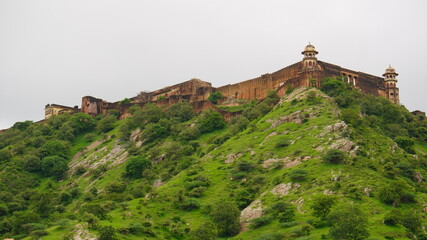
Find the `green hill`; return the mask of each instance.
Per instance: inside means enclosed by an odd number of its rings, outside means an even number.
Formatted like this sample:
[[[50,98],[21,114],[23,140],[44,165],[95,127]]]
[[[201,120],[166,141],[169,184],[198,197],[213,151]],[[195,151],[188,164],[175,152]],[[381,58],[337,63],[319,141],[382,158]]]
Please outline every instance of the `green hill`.
[[[27,239],[98,239],[175,239],[377,239],[426,239],[427,184],[423,176],[427,176],[427,121],[412,115],[403,107],[391,104],[388,100],[365,95],[335,79],[324,79],[322,91],[312,88],[291,89],[280,101],[272,92],[263,102],[249,102],[242,106],[242,115],[226,123],[216,111],[207,111],[195,116],[189,104],[184,102],[162,109],[153,104],[142,108],[132,107],[133,117],[118,121],[114,112],[106,116],[92,117],[82,114],[56,116],[41,124],[21,121],[0,136],[0,233],[4,238]]]

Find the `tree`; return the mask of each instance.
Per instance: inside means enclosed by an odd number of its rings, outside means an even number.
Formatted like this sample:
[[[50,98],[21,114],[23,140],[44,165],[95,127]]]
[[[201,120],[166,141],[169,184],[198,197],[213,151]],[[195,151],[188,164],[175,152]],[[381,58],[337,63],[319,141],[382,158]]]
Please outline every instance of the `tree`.
[[[280,222],[290,222],[294,220],[295,218],[296,213],[296,209],[294,205],[288,202],[282,201],[280,201],[272,205],[271,209],[275,212],[274,215],[278,215],[277,216]]]
[[[214,104],[217,104],[218,102],[218,100],[222,100],[224,98],[221,92],[218,91],[216,92],[211,93],[209,97],[208,96],[208,100]]]
[[[210,109],[207,110],[201,114],[201,116],[199,120],[199,128],[202,133],[206,133],[211,132],[215,130],[224,128],[226,124],[221,114],[214,110]]]
[[[129,157],[128,161],[127,159],[126,172],[126,176],[137,179],[142,177],[142,173],[143,171],[151,166],[151,161],[142,156],[132,156],[134,157]]]
[[[12,155],[11,151],[5,148],[3,149],[1,149],[0,152],[0,164],[1,162],[5,162],[8,161],[11,157],[12,159]]]
[[[215,203],[209,215],[213,221],[216,225],[220,236],[233,236],[239,233],[240,226],[239,218],[240,216],[240,212],[235,203],[231,202],[221,202],[223,201]]]
[[[418,233],[422,228],[422,221],[419,215],[415,211],[411,210],[412,211],[408,211],[402,214],[401,219],[401,224],[405,227],[412,231],[414,233]]]
[[[407,152],[411,154],[415,154],[414,146],[415,144],[414,140],[408,137],[399,136],[394,140],[398,146]]]
[[[64,158],[68,157],[69,153],[69,146],[66,142],[57,140],[52,140],[48,141],[42,146],[41,151],[43,157],[56,155]]]
[[[118,119],[114,116],[112,115],[108,115],[102,118],[102,119],[98,121],[97,126],[97,130],[102,133],[108,132],[109,131],[113,129],[114,129],[115,124],[117,120]]]
[[[111,226],[103,226],[99,228],[99,240],[115,240],[117,239],[116,230]]]
[[[71,117],[71,121],[73,126],[78,132],[82,132],[94,129],[96,125],[96,122],[94,118],[88,114],[84,113],[76,113]]]
[[[330,149],[323,157],[324,162],[336,164],[342,163],[344,160],[346,156],[345,152],[335,149]]]
[[[394,226],[400,223],[402,218],[402,214],[400,210],[398,209],[393,209],[385,215],[384,220],[384,224],[392,226]]]
[[[345,92],[348,87],[343,80],[338,77],[336,78],[326,78],[322,81],[320,90],[332,97],[336,97],[336,96],[340,95]]]
[[[215,240],[217,235],[217,230],[215,224],[210,221],[208,221],[203,223],[196,228],[190,232],[190,240]]]
[[[331,211],[332,207],[336,204],[337,200],[335,196],[322,194],[315,197],[311,206],[310,206],[313,211],[313,216],[319,217],[321,220],[326,221],[328,216]]]
[[[12,128],[17,129],[21,131],[24,131],[34,122],[30,121],[25,121],[23,122],[16,122],[12,127]]]
[[[170,119],[171,118],[177,119],[180,122],[184,122],[189,120],[194,117],[195,113],[192,105],[187,102],[189,101],[184,101],[172,105],[167,109],[166,113]]]
[[[367,229],[368,225],[368,221],[365,214],[358,206],[354,205],[348,205],[344,206],[338,207],[332,210],[328,217],[328,219],[332,226],[331,227],[329,233],[333,239],[340,240],[344,239],[349,240],[360,240],[365,239],[370,235]]]
[[[47,176],[48,177],[52,176],[57,178],[58,179],[64,176],[64,173],[68,170],[68,166],[65,159],[59,156],[50,156],[43,158],[41,162],[41,167],[43,175]]]

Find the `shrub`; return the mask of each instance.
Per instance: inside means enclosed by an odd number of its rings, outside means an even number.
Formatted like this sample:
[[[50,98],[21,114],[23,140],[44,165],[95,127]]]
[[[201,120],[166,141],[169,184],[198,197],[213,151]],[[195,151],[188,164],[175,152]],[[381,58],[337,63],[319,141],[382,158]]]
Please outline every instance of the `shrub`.
[[[239,220],[240,216],[240,212],[235,203],[231,202],[225,202],[221,201],[214,204],[209,214],[212,220],[216,225],[220,236],[233,236],[239,233],[240,227],[240,222]]]
[[[218,91],[216,92],[211,93],[209,97],[208,96],[208,100],[214,104],[217,104],[218,102],[218,100],[222,100],[224,98],[221,92]]]
[[[189,199],[185,199],[181,204],[180,207],[182,210],[189,211],[200,208],[200,204],[196,199],[192,198],[187,198]]]
[[[337,240],[341,239],[345,239],[360,240],[365,239],[370,235],[367,229],[368,225],[368,221],[366,216],[364,212],[357,206],[353,205],[348,205],[346,206],[342,206],[331,211],[328,217],[328,219],[332,226],[329,231],[329,233],[332,238]]]
[[[266,233],[268,234],[264,234],[254,239],[255,240],[279,240],[283,239],[283,235],[278,233]]]
[[[400,223],[402,218],[402,214],[400,210],[396,209],[393,209],[385,215],[384,220],[384,224],[392,226],[394,226]]]
[[[180,122],[184,122],[189,120],[195,116],[194,109],[192,105],[187,101],[183,101],[175,104],[173,104],[167,109],[166,113],[169,118],[177,119]]]
[[[0,152],[0,163],[3,162],[5,162],[12,158],[12,154],[10,150],[6,149],[1,149]]]
[[[342,77],[339,77],[335,78],[324,78],[321,84],[321,91],[322,91],[332,97],[336,97],[336,96],[340,95],[345,92],[348,87],[341,78]]]
[[[88,142],[92,142],[94,139],[95,141],[95,139],[97,135],[93,133],[89,133],[84,136],[84,140]]]
[[[143,177],[142,174],[145,169],[148,169],[151,165],[151,161],[142,156],[133,156],[128,158],[125,170],[125,175],[128,177],[136,179],[139,178]]]
[[[346,156],[345,152],[335,149],[330,149],[332,150],[328,150],[326,154],[323,157],[323,161],[327,163],[331,163],[336,164],[342,163],[345,160]]]
[[[327,217],[331,211],[332,207],[336,204],[337,200],[338,199],[334,196],[322,194],[315,197],[311,206],[310,207],[313,211],[313,216],[315,216],[321,219],[322,220],[327,220]]]
[[[200,131],[198,127],[193,126],[189,127],[183,128],[179,134],[179,137],[184,140],[189,141],[187,140],[192,140],[197,139],[200,135]]]
[[[194,229],[190,231],[190,240],[213,240],[217,239],[217,230],[215,224],[210,221],[206,221],[208,222],[204,222],[200,225]]]
[[[52,140],[48,141],[42,146],[41,151],[43,157],[56,155],[64,158],[68,157],[69,153],[69,146],[66,142],[57,140]]]
[[[408,229],[413,233],[415,233],[419,232],[422,228],[422,221],[419,215],[415,211],[411,210],[412,211],[408,211],[402,214],[401,223],[402,225]]]
[[[205,133],[212,132],[212,131],[224,128],[226,124],[221,114],[212,109],[208,109],[208,110],[202,113],[199,119],[199,128],[200,132]]]
[[[254,229],[268,224],[273,220],[271,218],[267,216],[263,216],[263,217],[256,218],[251,220],[251,223],[250,228]]]
[[[112,115],[108,115],[99,120],[96,127],[99,132],[104,133],[109,131],[113,129],[114,129],[115,124],[117,120],[118,119],[114,116]]]
[[[44,158],[43,158],[41,162],[41,167],[43,175],[48,177],[52,176],[57,178],[58,179],[63,177],[65,173],[68,169],[68,166],[65,159],[59,156],[49,156]]]
[[[400,136],[401,137],[398,137],[394,140],[398,146],[407,152],[411,154],[415,154],[414,146],[415,144],[414,140],[408,137],[404,137]]]
[[[84,113],[75,113],[77,114],[73,114],[71,118],[72,125],[78,132],[82,132],[94,129],[96,125],[96,122],[94,118],[88,114]]]
[[[269,212],[276,216],[279,220],[281,222],[290,222],[294,220],[295,219],[296,211],[295,206],[290,203],[282,201],[280,201],[272,205],[271,209],[267,211]]]
[[[116,230],[111,226],[103,226],[101,227],[100,227],[98,231],[99,231],[99,240],[115,240],[117,239]]]
[[[294,169],[289,173],[289,177],[290,177],[292,181],[302,181],[306,180],[308,173],[308,171],[304,169]]]

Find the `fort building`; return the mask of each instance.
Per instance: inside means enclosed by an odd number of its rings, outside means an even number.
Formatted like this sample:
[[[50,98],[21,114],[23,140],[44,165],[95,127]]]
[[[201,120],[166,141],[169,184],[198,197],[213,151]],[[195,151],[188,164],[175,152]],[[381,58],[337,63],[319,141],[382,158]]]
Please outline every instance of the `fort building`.
[[[78,106],[72,107],[65,106],[54,104],[47,104],[45,107],[45,119],[47,119],[53,116],[54,115],[58,115],[66,113],[70,113],[79,112]]]
[[[212,92],[220,92],[225,98],[224,102],[233,103],[255,100],[261,100],[265,98],[270,90],[276,90],[278,95],[281,97],[286,94],[286,89],[300,87],[312,87],[321,88],[322,80],[328,77],[339,77],[348,84],[361,91],[368,94],[385,97],[395,104],[400,104],[399,97],[399,90],[397,87],[397,78],[398,74],[390,65],[385,71],[382,77],[373,75],[358,71],[349,69],[333,64],[321,61],[317,59],[318,52],[312,44],[308,44],[301,53],[304,57],[301,61],[293,64],[274,72],[264,74],[256,78],[236,83],[218,87],[213,87],[211,83],[203,81],[199,79],[193,79],[171,86],[150,92],[142,92],[136,96],[129,99],[130,103],[115,102],[111,103],[104,100],[89,96],[82,97],[81,113],[82,112],[94,115],[99,114],[105,114],[110,110],[116,110],[120,112],[123,119],[129,115],[126,111],[131,105],[136,104],[142,106],[147,103],[154,103],[167,106],[185,100],[192,104],[196,112],[202,111],[208,108],[212,108],[221,111],[207,99]],[[74,109],[58,105],[52,107],[46,108],[46,118],[64,111]],[[233,114],[222,111],[222,114],[227,118],[231,117]]]

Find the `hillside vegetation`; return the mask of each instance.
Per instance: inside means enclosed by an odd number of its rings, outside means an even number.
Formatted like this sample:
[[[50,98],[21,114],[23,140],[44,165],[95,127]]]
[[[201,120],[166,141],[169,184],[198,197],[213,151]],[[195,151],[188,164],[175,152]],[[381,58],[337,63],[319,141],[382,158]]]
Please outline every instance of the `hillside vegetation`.
[[[337,79],[324,79],[321,90],[313,88],[290,89],[281,100],[272,91],[263,102],[251,102],[239,107],[243,114],[226,123],[220,114],[212,110],[195,115],[190,104],[183,102],[164,109],[149,103],[142,109],[136,106],[131,107],[132,118],[117,120],[118,112],[111,112],[107,115],[94,117],[81,113],[55,116],[43,123],[19,122],[0,136],[0,237],[19,239],[193,239],[278,240],[287,239],[426,239],[427,184],[424,178],[427,174],[427,121],[411,114],[402,106],[393,105],[386,99],[366,95]]]

